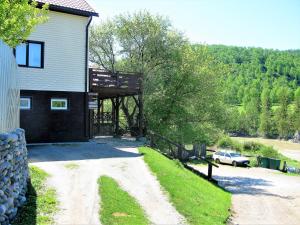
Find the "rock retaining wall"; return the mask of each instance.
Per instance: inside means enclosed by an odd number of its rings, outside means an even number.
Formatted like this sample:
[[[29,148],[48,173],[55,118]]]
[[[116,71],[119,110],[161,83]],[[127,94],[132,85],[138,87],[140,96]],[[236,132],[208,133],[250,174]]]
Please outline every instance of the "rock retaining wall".
[[[28,164],[27,157],[27,151],[25,137],[25,133],[23,129],[16,129],[14,132],[8,133],[0,134],[0,225],[8,225],[11,220],[16,216],[18,208],[24,204],[26,200],[27,183],[29,176]]]

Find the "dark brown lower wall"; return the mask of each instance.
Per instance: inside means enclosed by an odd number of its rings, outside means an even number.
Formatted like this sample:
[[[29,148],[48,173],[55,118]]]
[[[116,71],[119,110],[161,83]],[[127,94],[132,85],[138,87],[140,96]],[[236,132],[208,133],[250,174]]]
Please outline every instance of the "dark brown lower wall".
[[[85,93],[75,92],[40,91],[25,90],[21,90],[21,97],[31,97],[31,110],[20,110],[20,122],[21,128],[25,129],[26,133],[26,139],[28,143],[48,142],[83,141],[87,141],[88,137],[85,131],[86,127],[85,108]],[[51,110],[51,98],[68,98],[68,110]]]

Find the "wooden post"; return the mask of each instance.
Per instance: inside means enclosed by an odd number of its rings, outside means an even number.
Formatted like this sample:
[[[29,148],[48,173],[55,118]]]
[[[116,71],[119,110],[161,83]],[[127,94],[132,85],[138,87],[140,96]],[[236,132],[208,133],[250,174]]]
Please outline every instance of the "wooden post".
[[[212,178],[212,164],[208,164],[208,180],[211,180]]]
[[[201,150],[200,157],[206,158],[206,145],[204,144],[201,145]]]
[[[101,111],[100,112],[101,106],[101,102],[99,94],[97,97],[97,126],[98,134],[100,134],[100,123],[101,123],[100,119]]]
[[[139,122],[139,131],[138,138],[142,138],[144,135],[144,113],[143,96],[143,80],[144,74],[141,74],[141,78],[139,80],[140,91],[138,97],[139,116],[138,114]]]
[[[181,143],[177,148],[177,158],[180,160],[184,159],[183,158],[183,146]]]
[[[115,135],[118,137],[120,135],[119,126],[119,114],[120,102],[119,97],[116,97],[115,112],[115,118],[116,116],[115,121]]]
[[[200,147],[199,144],[193,144],[193,156],[197,157],[198,159],[200,155],[199,152]]]
[[[115,102],[113,98],[111,98],[112,108],[111,114],[112,122],[111,120],[113,127],[112,132],[115,132],[116,127],[115,126],[116,117],[115,112]]]
[[[101,109],[101,119],[103,125],[104,122],[104,101],[106,100],[102,100]]]
[[[144,124],[143,111],[143,96],[141,92],[138,96],[138,100],[139,114],[138,116],[139,120],[139,131],[138,138],[142,138],[144,136],[143,131]]]
[[[154,135],[150,134],[150,147],[152,147],[153,148],[155,144],[154,141]]]

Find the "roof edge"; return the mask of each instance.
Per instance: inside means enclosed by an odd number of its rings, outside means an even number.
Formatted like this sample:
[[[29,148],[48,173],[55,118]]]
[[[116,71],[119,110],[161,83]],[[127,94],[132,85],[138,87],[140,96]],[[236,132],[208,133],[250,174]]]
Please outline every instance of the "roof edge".
[[[98,13],[94,12],[86,11],[72,8],[68,7],[55,5],[51,4],[49,4],[49,10],[52,11],[61,12],[69,14],[83,16],[87,17],[94,16],[98,17],[99,15]],[[37,8],[42,8],[43,5],[45,5],[45,3],[38,2]]]

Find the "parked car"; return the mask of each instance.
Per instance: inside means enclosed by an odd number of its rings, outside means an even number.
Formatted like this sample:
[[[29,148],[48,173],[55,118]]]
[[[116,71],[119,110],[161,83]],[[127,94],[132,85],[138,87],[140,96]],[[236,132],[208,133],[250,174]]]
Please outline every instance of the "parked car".
[[[230,164],[234,166],[243,165],[245,166],[249,164],[250,162],[250,160],[246,157],[242,156],[240,153],[234,152],[223,151],[219,151],[213,154],[213,160],[217,163],[219,163]]]

